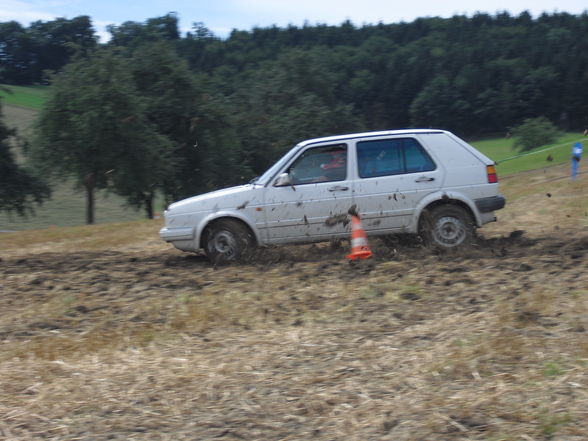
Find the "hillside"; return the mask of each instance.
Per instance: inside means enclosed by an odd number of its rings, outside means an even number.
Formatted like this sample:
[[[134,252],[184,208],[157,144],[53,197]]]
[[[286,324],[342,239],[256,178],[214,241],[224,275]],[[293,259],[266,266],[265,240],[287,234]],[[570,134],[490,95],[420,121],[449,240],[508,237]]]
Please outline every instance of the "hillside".
[[[75,188],[73,182],[57,182],[54,187],[52,198],[43,205],[35,210],[35,214],[24,218],[0,212],[0,230],[19,230],[45,228],[57,226],[73,226],[85,224],[85,196],[83,190]],[[97,209],[96,218],[97,223],[129,221],[144,218],[143,213],[127,207],[122,199],[116,195],[98,192],[96,204]],[[7,126],[17,129],[19,136],[31,136],[31,127],[37,116],[38,111],[34,109],[17,105],[3,103],[2,109]],[[15,148],[19,160],[23,160],[21,152]],[[25,91],[29,89],[24,87],[20,90]]]
[[[581,441],[588,432],[588,388],[586,330],[588,326],[588,173],[571,183],[566,165],[504,178],[501,186],[508,199],[508,207],[499,213],[499,222],[481,230],[478,245],[462,252],[434,254],[414,243],[399,243],[392,249],[372,240],[375,259],[351,265],[344,258],[346,249],[334,250],[324,245],[267,249],[248,264],[214,268],[200,256],[182,254],[157,239],[158,221],[64,228],[0,235],[0,306],[3,312],[0,321],[0,438],[36,440],[182,440],[207,439],[230,440],[532,440]]]

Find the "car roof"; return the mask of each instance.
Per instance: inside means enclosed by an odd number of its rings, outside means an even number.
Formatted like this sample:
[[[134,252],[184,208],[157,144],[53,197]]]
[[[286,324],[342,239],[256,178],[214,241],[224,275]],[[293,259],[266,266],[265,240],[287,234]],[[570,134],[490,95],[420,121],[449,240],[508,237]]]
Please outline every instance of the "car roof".
[[[404,129],[400,130],[377,131],[356,133],[325,137],[317,138],[306,140],[297,145],[301,147],[317,143],[343,141],[360,138],[364,138],[384,136],[397,135],[423,134],[438,133],[447,133],[446,131],[438,129]]]

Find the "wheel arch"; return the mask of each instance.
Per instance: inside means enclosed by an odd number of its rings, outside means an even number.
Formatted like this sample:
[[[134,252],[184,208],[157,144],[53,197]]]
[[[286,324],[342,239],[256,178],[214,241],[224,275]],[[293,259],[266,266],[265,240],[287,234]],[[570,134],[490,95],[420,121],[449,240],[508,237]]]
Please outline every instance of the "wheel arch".
[[[443,205],[452,205],[457,206],[465,210],[470,217],[475,227],[480,227],[482,224],[479,214],[475,208],[474,202],[467,199],[458,194],[452,193],[444,193],[440,195],[431,195],[427,198],[423,200],[417,209],[417,214],[414,218],[416,222],[413,226],[413,231],[419,232],[423,221],[432,210]]]
[[[250,232],[256,246],[260,243],[260,240],[257,229],[253,228],[248,221],[241,217],[229,214],[220,214],[222,215],[215,216],[208,218],[204,221],[199,229],[197,239],[197,243],[199,248],[204,248],[205,246],[206,233],[210,227],[219,222],[224,220],[228,220],[236,222],[240,224],[246,228]]]

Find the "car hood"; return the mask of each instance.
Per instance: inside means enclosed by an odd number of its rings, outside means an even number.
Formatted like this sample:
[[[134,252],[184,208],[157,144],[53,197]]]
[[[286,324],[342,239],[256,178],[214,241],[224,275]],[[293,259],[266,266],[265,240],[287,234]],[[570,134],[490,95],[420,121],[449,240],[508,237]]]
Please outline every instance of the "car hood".
[[[263,187],[253,184],[248,184],[237,186],[219,190],[195,196],[173,203],[168,208],[168,212],[173,212],[173,214],[179,214],[187,212],[211,211],[217,211],[225,209],[242,209],[251,204],[257,205],[260,203],[261,191],[255,191]]]

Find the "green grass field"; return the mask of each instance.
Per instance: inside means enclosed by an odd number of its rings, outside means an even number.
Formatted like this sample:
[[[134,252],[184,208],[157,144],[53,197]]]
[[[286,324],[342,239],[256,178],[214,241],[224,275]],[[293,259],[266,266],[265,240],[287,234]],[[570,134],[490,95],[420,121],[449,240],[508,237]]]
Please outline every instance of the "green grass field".
[[[36,110],[40,110],[43,106],[49,90],[49,86],[25,86],[0,85],[0,96],[2,99],[3,103],[19,106]]]
[[[525,171],[537,169],[559,164],[564,163],[570,160],[572,146],[575,142],[582,141],[587,142],[588,138],[584,137],[581,133],[571,132],[563,135],[553,144],[538,147],[530,151],[522,152],[513,149],[514,139],[499,138],[481,141],[471,142],[473,146],[498,163],[497,170],[500,176],[506,176]],[[551,155],[551,161],[546,160]]]

